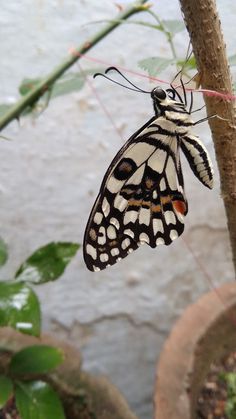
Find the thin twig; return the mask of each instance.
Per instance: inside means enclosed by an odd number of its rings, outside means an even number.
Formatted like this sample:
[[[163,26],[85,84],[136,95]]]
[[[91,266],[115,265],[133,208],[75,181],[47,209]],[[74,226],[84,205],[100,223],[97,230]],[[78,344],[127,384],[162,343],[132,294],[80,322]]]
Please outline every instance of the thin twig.
[[[28,107],[33,105],[45,92],[49,90],[58,78],[69,68],[77,61],[81,58],[81,55],[87,52],[101,40],[117,27],[120,25],[120,21],[124,20],[137,13],[148,10],[148,5],[144,6],[147,0],[140,0],[133,5],[127,8],[121,13],[120,13],[115,21],[111,23],[106,26],[83,44],[79,47],[75,49],[73,53],[47,76],[36,86],[27,94],[8,110],[0,119],[0,130],[7,126],[12,120],[19,118],[23,111]]]

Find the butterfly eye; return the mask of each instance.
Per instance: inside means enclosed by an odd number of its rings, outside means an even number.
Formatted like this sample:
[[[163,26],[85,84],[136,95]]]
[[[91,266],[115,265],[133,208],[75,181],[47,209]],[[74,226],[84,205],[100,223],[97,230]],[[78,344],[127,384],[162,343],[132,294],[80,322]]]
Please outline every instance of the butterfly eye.
[[[162,100],[166,99],[166,94],[165,90],[162,89],[158,87],[156,89],[155,87],[151,93],[151,95],[153,99]]]

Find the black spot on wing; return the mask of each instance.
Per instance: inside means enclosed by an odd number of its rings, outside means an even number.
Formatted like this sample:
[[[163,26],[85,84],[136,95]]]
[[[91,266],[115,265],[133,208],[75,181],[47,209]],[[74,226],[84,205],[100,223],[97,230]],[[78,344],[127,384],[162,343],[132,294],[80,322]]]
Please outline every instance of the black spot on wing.
[[[129,158],[122,158],[115,168],[113,174],[114,177],[119,180],[123,180],[127,179],[134,173],[137,168],[135,161]]]

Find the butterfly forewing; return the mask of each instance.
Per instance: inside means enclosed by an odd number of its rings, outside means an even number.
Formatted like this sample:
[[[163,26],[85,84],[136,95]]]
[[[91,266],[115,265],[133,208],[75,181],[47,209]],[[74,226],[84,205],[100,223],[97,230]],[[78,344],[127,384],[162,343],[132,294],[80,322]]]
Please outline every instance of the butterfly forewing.
[[[142,244],[146,243],[152,247],[162,244],[168,245],[182,233],[184,228],[184,216],[187,212],[187,203],[184,195],[182,174],[179,157],[179,146],[177,136],[160,134],[160,124],[157,119],[153,118],[128,141],[114,159],[107,172],[102,183],[101,189],[90,216],[86,230],[84,244],[84,256],[87,267],[91,270],[101,270],[123,258]]]

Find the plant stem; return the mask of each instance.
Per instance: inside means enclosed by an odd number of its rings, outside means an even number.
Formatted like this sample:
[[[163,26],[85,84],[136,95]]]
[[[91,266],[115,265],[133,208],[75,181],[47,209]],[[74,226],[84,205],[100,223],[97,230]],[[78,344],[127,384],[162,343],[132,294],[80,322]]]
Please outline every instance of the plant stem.
[[[229,93],[233,91],[231,79],[219,17],[216,8],[215,0],[180,0],[181,7],[184,14],[187,28],[189,32],[198,69],[200,74],[202,87],[208,89],[219,91],[225,93]],[[236,133],[236,112],[234,104],[231,100],[227,100],[211,96],[212,97],[204,97],[208,116],[216,114],[223,119],[214,118],[210,119],[209,122],[212,133],[220,175],[221,183],[221,193],[225,206],[227,218],[235,271],[236,273],[236,143],[235,139]]]
[[[152,10],[148,10],[148,13],[152,15],[155,18],[164,34],[166,35],[168,43],[169,43],[173,57],[176,61],[177,60],[177,56],[175,48],[173,41],[173,39],[172,35],[166,28],[163,22],[156,13],[155,14]]]
[[[118,26],[120,25],[120,21],[124,20],[137,13],[142,11],[146,11],[149,6],[144,5],[148,0],[140,0],[120,13],[115,21],[110,23],[79,47],[75,49],[74,53],[69,56],[62,64],[57,67],[36,86],[27,94],[23,97],[4,114],[0,119],[0,130],[7,126],[12,120],[19,118],[23,110],[32,105],[47,91],[51,88],[54,82],[69,68],[78,60],[81,58],[82,54],[84,54],[94,46],[101,40],[105,37]]]

